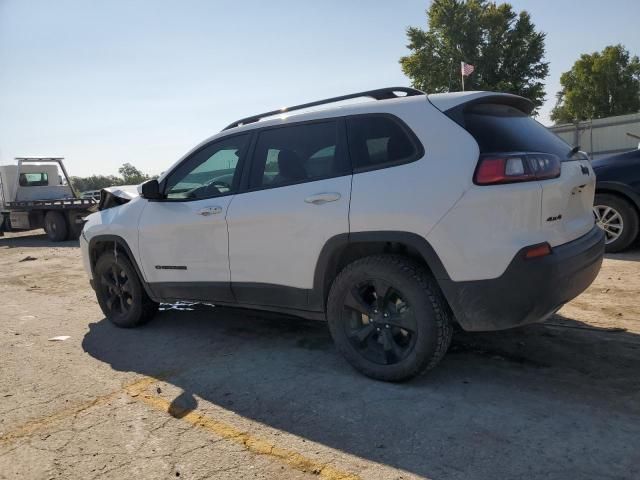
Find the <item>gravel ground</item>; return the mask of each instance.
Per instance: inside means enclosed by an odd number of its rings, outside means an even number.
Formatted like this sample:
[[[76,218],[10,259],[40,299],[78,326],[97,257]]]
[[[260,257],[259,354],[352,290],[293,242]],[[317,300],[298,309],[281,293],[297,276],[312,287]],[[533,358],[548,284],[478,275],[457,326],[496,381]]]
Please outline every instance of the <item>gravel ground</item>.
[[[575,478],[638,479],[640,471],[640,251],[608,256],[595,284],[546,323],[503,332],[456,335],[451,350],[437,370],[406,384],[384,384],[359,376],[335,353],[325,324],[248,311],[189,305],[164,309],[152,323],[135,330],[116,329],[103,318],[82,269],[76,241],[51,245],[41,234],[8,235],[0,240],[0,479],[180,478],[185,479],[217,478],[434,479],[560,479]],[[49,341],[59,335],[70,336],[65,341]]]

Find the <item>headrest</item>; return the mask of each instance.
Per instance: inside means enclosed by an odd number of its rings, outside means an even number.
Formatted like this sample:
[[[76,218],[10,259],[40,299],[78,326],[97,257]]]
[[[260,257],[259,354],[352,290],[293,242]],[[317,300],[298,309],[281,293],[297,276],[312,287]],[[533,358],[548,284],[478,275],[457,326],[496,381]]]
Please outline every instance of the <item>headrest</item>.
[[[295,151],[286,149],[284,149],[279,151],[278,156],[279,175],[289,180],[300,180],[306,178],[306,173],[300,157]]]

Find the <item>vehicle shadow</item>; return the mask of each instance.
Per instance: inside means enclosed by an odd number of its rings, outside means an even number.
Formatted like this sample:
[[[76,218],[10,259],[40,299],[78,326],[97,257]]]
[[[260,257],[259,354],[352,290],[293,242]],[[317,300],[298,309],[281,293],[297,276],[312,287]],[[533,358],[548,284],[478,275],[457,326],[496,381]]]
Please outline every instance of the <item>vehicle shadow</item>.
[[[82,346],[88,354],[120,371],[135,372],[174,384],[184,392],[172,402],[170,413],[178,418],[197,408],[197,397],[276,429],[373,461],[430,478],[592,478],[631,478],[640,458],[636,440],[640,437],[640,336],[632,333],[593,330],[582,323],[560,317],[552,318],[554,326],[535,325],[509,331],[479,334],[459,333],[443,362],[432,372],[403,384],[378,383],[355,372],[337,355],[325,324],[256,312],[195,305],[164,310],[150,324],[135,330],[117,329],[105,319],[90,325]]]
[[[618,260],[633,261],[637,262],[640,261],[640,243],[636,243],[628,249],[622,252],[618,253],[608,253],[604,255],[606,259]]]
[[[59,242],[53,242],[49,240],[46,234],[18,235],[8,234],[12,236],[8,236],[0,237],[0,247],[16,248],[17,247],[32,247],[39,248],[50,247],[63,248],[78,247],[79,243],[78,240],[74,240]]]

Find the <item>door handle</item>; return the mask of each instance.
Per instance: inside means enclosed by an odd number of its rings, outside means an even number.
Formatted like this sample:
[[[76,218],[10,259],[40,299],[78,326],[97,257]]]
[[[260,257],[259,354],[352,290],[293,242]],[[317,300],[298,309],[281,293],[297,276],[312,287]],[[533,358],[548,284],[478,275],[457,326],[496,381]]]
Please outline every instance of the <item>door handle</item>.
[[[202,208],[197,212],[199,215],[208,216],[221,213],[223,209],[219,206],[213,206],[211,207],[204,207]]]
[[[339,193],[335,192],[329,193],[321,193],[309,196],[303,200],[307,203],[315,205],[321,205],[329,202],[333,202],[338,200],[342,197]]]

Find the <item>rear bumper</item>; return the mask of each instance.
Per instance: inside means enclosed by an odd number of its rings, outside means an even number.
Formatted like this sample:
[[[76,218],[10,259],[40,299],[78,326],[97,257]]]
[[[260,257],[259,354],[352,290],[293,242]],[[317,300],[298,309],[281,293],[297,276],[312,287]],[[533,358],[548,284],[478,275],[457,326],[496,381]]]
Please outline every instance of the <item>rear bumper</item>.
[[[604,233],[595,225],[590,232],[582,237],[571,242],[555,247],[550,255],[532,259],[525,259],[524,250],[519,252],[510,263],[503,275],[495,279],[474,281],[456,282],[449,280],[440,280],[441,287],[452,309],[456,319],[463,329],[470,331],[484,331],[505,329],[521,325],[542,321],[563,305],[583,292],[595,279],[600,269],[604,251]]]

